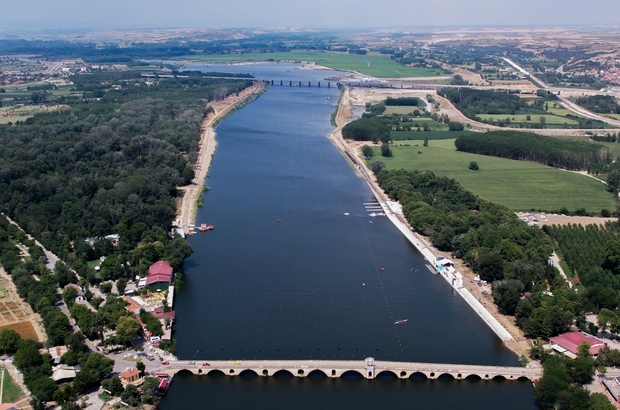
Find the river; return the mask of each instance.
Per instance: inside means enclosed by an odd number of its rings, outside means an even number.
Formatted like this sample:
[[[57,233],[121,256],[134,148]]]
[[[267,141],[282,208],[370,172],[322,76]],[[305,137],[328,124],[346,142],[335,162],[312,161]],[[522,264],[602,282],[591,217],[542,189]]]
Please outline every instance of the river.
[[[501,365],[518,365],[517,359],[443,279],[427,270],[423,257],[385,217],[369,217],[376,203],[369,189],[325,136],[332,128],[329,119],[338,98],[338,89],[325,87],[324,78],[334,72],[297,70],[290,64],[262,64],[249,66],[189,67],[206,71],[254,73],[258,78],[305,81],[306,87],[273,85],[259,99],[225,119],[217,128],[218,147],[205,184],[210,187],[196,221],[215,225],[215,229],[189,238],[196,253],[186,261],[183,287],[175,299],[177,356],[182,359],[208,360],[281,359],[363,359],[370,356],[383,360]],[[463,409],[536,409],[530,382],[434,379],[399,380],[385,376],[373,381],[361,379],[231,377],[178,374],[159,408],[200,409],[207,403],[222,408],[311,408],[340,406],[366,408],[389,405],[398,408],[440,409],[456,404]],[[323,87],[307,87],[307,81],[323,81]],[[405,325],[393,325],[399,319],[408,319]]]

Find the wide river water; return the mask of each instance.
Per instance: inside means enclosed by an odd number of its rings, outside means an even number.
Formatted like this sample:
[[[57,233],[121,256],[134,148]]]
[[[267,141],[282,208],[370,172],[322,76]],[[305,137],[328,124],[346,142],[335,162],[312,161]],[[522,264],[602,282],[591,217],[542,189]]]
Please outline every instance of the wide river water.
[[[217,128],[218,147],[205,184],[210,187],[196,222],[214,224],[215,229],[189,238],[196,253],[186,261],[183,287],[175,299],[177,352],[179,359],[212,360],[277,359],[363,359],[369,356],[382,360],[499,365],[518,365],[517,359],[443,279],[427,270],[424,258],[385,217],[369,217],[377,204],[368,187],[326,137],[332,128],[329,120],[338,98],[338,88],[327,88],[324,78],[335,72],[300,70],[289,64],[262,64],[249,66],[189,67],[206,71],[254,73],[255,77],[279,81],[257,100],[227,117]],[[536,409],[531,384],[526,381],[509,381],[398,379],[387,376],[371,381],[355,377],[338,379],[325,378],[196,376],[183,373],[177,375],[159,408],[166,409],[239,408],[395,408],[444,409],[451,405],[464,409]],[[278,86],[280,80],[304,81],[306,86]],[[307,87],[307,81],[322,81],[322,87]],[[393,325],[399,319],[408,319],[405,325]]]

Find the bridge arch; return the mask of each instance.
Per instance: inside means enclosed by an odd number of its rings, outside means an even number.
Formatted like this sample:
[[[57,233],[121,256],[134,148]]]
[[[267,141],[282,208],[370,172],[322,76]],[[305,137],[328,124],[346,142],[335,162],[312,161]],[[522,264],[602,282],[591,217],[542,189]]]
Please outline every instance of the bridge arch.
[[[256,371],[252,369],[245,369],[239,372],[239,376],[246,377],[257,377],[258,375]]]
[[[205,370],[203,374],[213,377],[218,377],[225,376],[225,372],[219,369],[207,369],[209,370]]]
[[[176,373],[176,374],[183,373],[188,373],[195,374],[193,370],[191,369],[185,368],[181,368],[183,369],[179,369]]]
[[[441,373],[437,378],[437,379],[446,380],[455,380],[455,376],[453,374],[449,373]]]
[[[410,379],[428,379],[428,376],[423,372],[419,371],[415,371],[411,373],[410,373],[408,377]]]
[[[278,377],[289,378],[294,377],[294,374],[290,371],[286,369],[280,369],[276,371],[273,374],[274,377]]]
[[[467,380],[472,380],[470,381],[478,380],[482,380],[482,377],[480,375],[473,373],[472,374],[468,374],[463,377]]]
[[[343,372],[342,372],[340,376],[340,377],[347,378],[360,378],[358,377],[364,378],[364,375],[358,371],[356,370],[347,370]]]
[[[394,371],[388,370],[382,370],[376,374],[375,378],[397,378],[399,377]]]
[[[308,373],[307,376],[308,377],[314,377],[318,378],[319,377],[323,378],[324,377],[328,377],[328,375],[321,369],[314,369]]]
[[[507,380],[507,377],[503,375],[499,374],[497,375],[495,375],[491,378],[494,380],[500,381],[505,380]]]

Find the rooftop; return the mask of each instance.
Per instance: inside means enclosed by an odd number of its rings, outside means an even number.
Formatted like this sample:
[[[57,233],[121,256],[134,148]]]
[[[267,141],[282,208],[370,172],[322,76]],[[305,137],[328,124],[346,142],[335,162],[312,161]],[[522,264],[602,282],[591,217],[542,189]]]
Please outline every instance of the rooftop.
[[[568,332],[552,338],[550,340],[554,349],[562,352],[562,350],[557,348],[557,346],[574,354],[578,353],[578,348],[583,342],[587,342],[590,346],[590,354],[597,355],[602,347],[606,345],[602,340],[583,332]]]

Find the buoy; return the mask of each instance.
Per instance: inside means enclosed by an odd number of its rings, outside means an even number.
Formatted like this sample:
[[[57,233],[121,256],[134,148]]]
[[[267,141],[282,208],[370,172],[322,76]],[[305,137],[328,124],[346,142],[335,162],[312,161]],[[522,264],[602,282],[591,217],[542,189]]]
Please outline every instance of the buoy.
[[[282,219],[277,219],[277,222],[280,222],[281,220]]]
[[[384,271],[386,269],[383,267],[382,266],[381,271]]]

